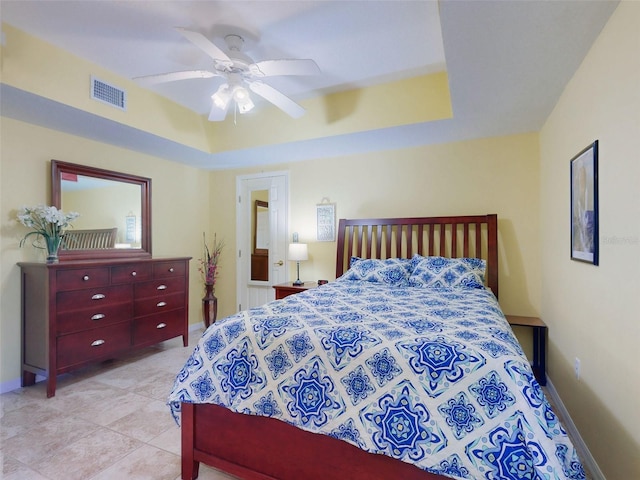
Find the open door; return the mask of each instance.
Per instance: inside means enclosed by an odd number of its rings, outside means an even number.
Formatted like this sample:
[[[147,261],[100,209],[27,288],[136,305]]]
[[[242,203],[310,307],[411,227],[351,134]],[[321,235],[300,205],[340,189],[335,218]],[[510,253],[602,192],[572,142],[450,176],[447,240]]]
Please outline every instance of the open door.
[[[287,281],[286,255],[288,224],[288,172],[272,172],[270,173],[241,176],[237,177],[237,196],[238,200],[237,219],[238,282],[237,287],[238,310],[243,310],[261,305],[276,298],[273,285]]]

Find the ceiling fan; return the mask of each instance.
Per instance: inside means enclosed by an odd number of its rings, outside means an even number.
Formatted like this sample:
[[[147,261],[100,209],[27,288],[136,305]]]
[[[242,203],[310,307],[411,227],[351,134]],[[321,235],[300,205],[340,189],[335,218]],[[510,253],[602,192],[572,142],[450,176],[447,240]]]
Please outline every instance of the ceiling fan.
[[[284,59],[255,62],[241,51],[245,40],[239,34],[229,34],[224,37],[228,52],[222,50],[201,33],[181,28],[175,28],[179,33],[213,59],[213,68],[209,70],[196,70],[182,71],[138,77],[133,79],[148,84],[152,84],[197,78],[224,77],[225,81],[212,96],[212,106],[208,117],[210,121],[221,121],[225,119],[231,100],[235,102],[240,113],[246,113],[254,107],[247,86],[251,91],[275,105],[293,118],[298,118],[305,113],[305,109],[280,91],[261,81],[263,77],[293,75],[315,75],[320,73],[320,69],[312,59]]]

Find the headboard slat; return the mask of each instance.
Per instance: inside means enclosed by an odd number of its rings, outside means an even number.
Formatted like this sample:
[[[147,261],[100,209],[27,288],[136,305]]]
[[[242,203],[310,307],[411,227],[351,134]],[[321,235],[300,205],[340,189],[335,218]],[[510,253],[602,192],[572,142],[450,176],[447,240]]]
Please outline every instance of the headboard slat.
[[[351,256],[382,259],[389,258],[410,258],[416,254],[428,256],[437,255],[449,257],[473,257],[486,259],[487,265],[487,285],[498,297],[498,249],[497,214],[444,217],[427,217],[372,219],[341,219],[339,223],[336,265],[336,277],[340,276],[348,269]],[[439,251],[435,252],[437,242]]]

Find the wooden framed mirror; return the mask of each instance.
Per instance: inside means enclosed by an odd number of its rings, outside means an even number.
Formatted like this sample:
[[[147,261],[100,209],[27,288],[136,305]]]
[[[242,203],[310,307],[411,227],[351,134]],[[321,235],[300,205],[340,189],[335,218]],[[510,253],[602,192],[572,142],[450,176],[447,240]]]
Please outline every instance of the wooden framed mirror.
[[[81,215],[73,223],[73,228],[68,230],[59,253],[60,260],[75,260],[132,257],[151,257],[151,179],[129,174],[55,160],[51,160],[52,186],[52,204],[65,212],[76,211]]]

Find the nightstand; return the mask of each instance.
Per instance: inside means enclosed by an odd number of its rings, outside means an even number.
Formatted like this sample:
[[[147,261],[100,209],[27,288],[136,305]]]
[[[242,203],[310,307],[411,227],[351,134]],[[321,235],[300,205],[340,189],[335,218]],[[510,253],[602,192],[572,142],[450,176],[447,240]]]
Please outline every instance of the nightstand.
[[[304,282],[303,285],[293,285],[292,282],[285,283],[272,286],[275,290],[275,299],[278,300],[294,294],[302,292],[309,289],[317,287],[317,282]]]
[[[546,342],[547,326],[540,318],[536,317],[519,316],[515,315],[504,315],[511,326],[521,326],[533,328],[533,363],[532,368],[535,376],[541,386],[546,386]]]

